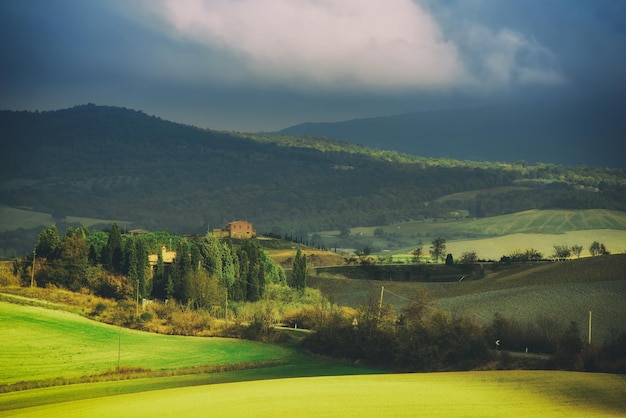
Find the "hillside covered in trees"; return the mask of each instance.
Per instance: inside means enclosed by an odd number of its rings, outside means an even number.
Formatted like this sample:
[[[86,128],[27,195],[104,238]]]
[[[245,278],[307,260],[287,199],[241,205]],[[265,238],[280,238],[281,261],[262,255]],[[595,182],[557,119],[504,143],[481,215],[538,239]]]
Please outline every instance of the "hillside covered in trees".
[[[133,109],[89,105],[47,112],[0,112],[0,130],[2,138],[0,200],[1,205],[51,214],[60,224],[69,216],[126,221],[133,227],[182,233],[202,233],[236,219],[247,219],[260,232],[303,235],[314,231],[376,225],[387,225],[404,220],[447,217],[453,211],[465,210],[471,217],[483,217],[533,209],[561,208],[568,209],[600,208],[626,210],[626,174],[624,170],[581,166],[571,167],[521,161],[513,164],[436,159],[373,149],[333,140],[292,135],[248,134],[210,131],[166,121]],[[0,242],[18,242],[17,235],[35,238],[41,229],[1,231]],[[467,199],[440,199],[445,196],[466,191],[479,191]],[[19,253],[19,243],[10,245]]]

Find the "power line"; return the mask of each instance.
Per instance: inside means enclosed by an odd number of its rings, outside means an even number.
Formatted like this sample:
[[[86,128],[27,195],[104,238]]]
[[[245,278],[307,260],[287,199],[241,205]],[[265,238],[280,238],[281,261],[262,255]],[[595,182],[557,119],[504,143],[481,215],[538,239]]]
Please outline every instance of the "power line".
[[[400,295],[396,294],[392,292],[387,289],[383,289],[385,290],[383,291],[391,294],[399,298],[407,301],[410,302],[411,300],[407,298]]]

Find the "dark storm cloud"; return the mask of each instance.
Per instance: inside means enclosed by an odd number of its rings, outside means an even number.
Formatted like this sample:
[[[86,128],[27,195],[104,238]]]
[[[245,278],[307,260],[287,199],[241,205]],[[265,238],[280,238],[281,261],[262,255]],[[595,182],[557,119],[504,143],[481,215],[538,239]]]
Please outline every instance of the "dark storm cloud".
[[[614,101],[624,100],[626,70],[625,7],[622,1],[527,0],[522,2],[489,0],[438,1],[380,0],[292,0],[134,1],[25,0],[0,2],[0,108],[50,109],[89,102],[132,107],[173,120],[216,128],[245,130],[276,129],[302,121],[333,120],[407,112],[427,108],[455,107],[525,98],[602,96]]]

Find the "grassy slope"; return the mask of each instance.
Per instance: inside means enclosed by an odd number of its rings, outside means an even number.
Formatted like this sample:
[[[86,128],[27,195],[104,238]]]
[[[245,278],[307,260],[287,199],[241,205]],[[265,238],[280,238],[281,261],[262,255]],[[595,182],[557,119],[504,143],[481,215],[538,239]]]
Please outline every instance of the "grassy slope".
[[[523,252],[528,249],[532,248],[542,253],[544,257],[549,258],[554,252],[554,245],[580,245],[584,248],[580,257],[587,257],[591,255],[588,248],[595,241],[602,242],[611,253],[626,253],[626,231],[620,230],[597,229],[593,230],[570,231],[558,234],[540,233],[518,233],[490,238],[452,241],[446,243],[446,251],[458,258],[465,252],[474,250],[479,258],[490,260],[498,260],[504,255],[509,255],[516,251]]]
[[[118,338],[121,334],[121,366],[156,370],[247,362],[287,360],[296,354],[293,350],[278,346],[233,339],[168,336],[124,329],[92,321],[67,312],[47,310],[43,308],[17,305],[0,302],[0,354],[3,366],[0,371],[0,384],[9,384],[24,381],[77,377],[105,372],[116,368],[118,360]]]
[[[35,228],[43,225],[47,227],[54,225],[57,221],[50,214],[8,207],[0,204],[0,232],[15,230],[19,228]],[[78,223],[84,226],[89,227],[101,224],[109,225],[115,222],[122,227],[129,225],[131,222],[116,220],[107,220],[72,216],[68,216],[63,220],[68,223]]]
[[[400,308],[406,304],[406,300],[417,287],[426,287],[435,296],[435,304],[447,310],[461,313],[468,312],[474,314],[479,320],[489,321],[496,312],[532,322],[540,315],[549,316],[566,325],[571,321],[576,321],[582,330],[586,330],[588,311],[594,311],[594,334],[600,343],[614,331],[626,331],[626,311],[623,306],[623,300],[626,295],[626,255],[621,254],[605,257],[597,257],[538,265],[523,265],[488,273],[482,280],[447,283],[414,283],[387,281],[371,281],[336,278],[313,277],[308,281],[310,285],[319,289],[335,303],[355,307],[366,302],[369,298],[378,299],[382,285],[386,289],[384,302]]]
[[[352,235],[358,235],[384,249],[388,245],[387,238],[374,237],[374,231],[380,228],[387,234],[405,243],[406,247],[391,251],[401,257],[410,257],[410,253],[421,242],[427,255],[431,241],[436,237],[444,237],[447,241],[447,252],[459,257],[464,251],[475,251],[480,258],[497,260],[513,251],[534,248],[548,257],[554,252],[553,245],[580,245],[584,247],[581,256],[589,256],[588,248],[593,241],[601,241],[612,253],[620,253],[626,251],[626,212],[597,209],[592,210],[532,210],[506,215],[476,219],[440,220],[435,222],[431,220],[406,222],[380,227],[351,228]],[[330,247],[335,246],[337,231],[320,232],[325,243]]]
[[[382,228],[384,232],[407,237],[414,236],[461,235],[473,235],[477,237],[486,237],[499,236],[517,233],[543,233],[558,234],[571,231],[597,229],[605,229],[626,230],[626,212],[600,209],[590,210],[531,210],[510,214],[485,218],[472,218],[433,222],[432,220],[403,222],[388,226],[355,228],[351,229],[352,234],[360,233],[366,236],[373,236],[374,231],[378,228]],[[336,235],[338,231],[326,231],[321,234]]]
[[[415,416],[420,415],[436,417],[461,416],[476,417],[503,416],[608,416],[626,414],[626,377],[617,375],[538,371],[515,371],[511,372],[475,372],[326,377],[257,381],[168,389],[57,403],[22,409],[4,411],[3,416],[45,416],[50,417],[121,416],[148,417],[171,416],[203,416],[216,414],[220,416],[360,416]]]

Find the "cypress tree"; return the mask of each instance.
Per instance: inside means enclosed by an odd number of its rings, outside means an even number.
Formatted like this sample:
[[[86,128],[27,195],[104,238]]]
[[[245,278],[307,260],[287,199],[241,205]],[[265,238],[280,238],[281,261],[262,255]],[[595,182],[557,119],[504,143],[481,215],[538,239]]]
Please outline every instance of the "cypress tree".
[[[153,288],[152,293],[154,297],[159,298],[168,298],[167,291],[167,281],[165,275],[165,267],[164,265],[162,249],[160,248],[158,253],[156,266],[153,278]]]
[[[112,224],[112,225],[106,245],[103,250],[102,255],[102,265],[108,270],[114,272],[122,272],[123,268],[123,262],[122,239],[119,227],[116,223]]]
[[[306,254],[302,254],[301,250],[298,249],[295,257],[293,265],[292,274],[291,286],[299,290],[304,290],[306,287],[307,265]]]

